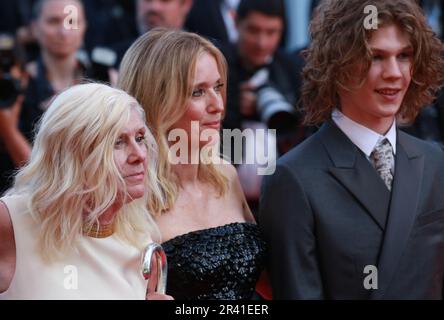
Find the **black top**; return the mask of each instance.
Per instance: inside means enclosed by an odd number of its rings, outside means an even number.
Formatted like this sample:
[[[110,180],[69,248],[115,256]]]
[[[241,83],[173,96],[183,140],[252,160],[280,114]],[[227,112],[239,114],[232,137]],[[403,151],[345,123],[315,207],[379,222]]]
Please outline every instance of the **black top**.
[[[163,243],[162,246],[167,256],[168,264],[167,294],[172,295],[176,300],[235,299],[251,299],[255,288],[256,282],[264,266],[265,252],[265,242],[261,239],[258,227],[251,223],[233,223],[217,227],[190,232],[172,239]]]
[[[30,144],[31,142],[32,144],[35,130],[35,126],[45,111],[51,98],[55,93],[53,88],[46,75],[46,70],[41,57],[37,61],[37,73],[35,77],[30,77],[28,85],[25,92],[25,98],[20,112],[19,125],[20,132],[21,132]],[[12,186],[16,168],[12,160],[12,159],[0,140],[0,194],[7,190]]]
[[[37,61],[37,72],[35,76],[30,77],[28,85],[25,92],[25,98],[21,109],[19,121],[19,130],[32,145],[37,128],[36,125],[48,107],[53,97],[56,93],[50,81],[47,76],[46,68],[40,56]],[[15,166],[8,152],[0,140],[0,195],[12,186],[13,182],[13,177],[15,173]],[[79,61],[75,74],[76,83],[85,77],[86,71]]]

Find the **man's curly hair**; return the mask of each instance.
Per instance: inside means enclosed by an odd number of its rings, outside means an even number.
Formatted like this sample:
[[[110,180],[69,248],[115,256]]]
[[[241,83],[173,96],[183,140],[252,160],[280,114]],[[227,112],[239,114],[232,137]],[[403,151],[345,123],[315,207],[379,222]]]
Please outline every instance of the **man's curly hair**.
[[[367,30],[364,26],[364,22],[368,14],[364,13],[364,8],[369,5],[375,6],[378,11],[378,27],[394,24],[409,35],[411,45],[413,49],[412,80],[397,116],[404,122],[412,122],[422,107],[432,102],[437,92],[444,83],[444,73],[443,44],[427,24],[422,10],[415,0],[323,0],[314,13],[310,28],[312,40],[311,45],[303,52],[306,59],[306,65],[303,70],[302,102],[305,110],[305,123],[309,125],[317,125],[330,118],[332,109],[339,106],[338,88],[343,88],[351,90],[350,84],[352,79],[358,77],[359,83],[363,84],[372,62],[372,54],[368,43],[374,30]],[[356,75],[357,70],[363,71]],[[356,68],[356,66],[365,66],[362,68]]]

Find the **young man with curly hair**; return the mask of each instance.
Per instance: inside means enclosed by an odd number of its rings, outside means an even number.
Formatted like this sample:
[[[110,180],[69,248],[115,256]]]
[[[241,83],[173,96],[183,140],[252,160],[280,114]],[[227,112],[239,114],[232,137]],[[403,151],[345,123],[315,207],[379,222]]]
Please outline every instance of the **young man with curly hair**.
[[[319,131],[279,160],[275,174],[264,179],[258,223],[271,248],[268,263],[274,299],[443,299],[444,259],[444,152],[440,147],[414,138],[396,128],[400,125],[413,120],[421,108],[432,101],[436,92],[443,83],[444,67],[442,44],[427,25],[421,10],[415,0],[325,0],[318,7],[311,25],[312,42],[306,53],[306,66],[303,72],[302,100],[306,111],[306,124],[322,124]],[[371,29],[367,23],[369,14],[363,9],[370,4],[377,9],[377,29]]]

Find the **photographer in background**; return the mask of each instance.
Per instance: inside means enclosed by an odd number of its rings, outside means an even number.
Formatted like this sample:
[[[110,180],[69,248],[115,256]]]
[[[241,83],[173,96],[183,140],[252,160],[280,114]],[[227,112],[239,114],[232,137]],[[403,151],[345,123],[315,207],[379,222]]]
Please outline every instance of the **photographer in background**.
[[[77,54],[83,43],[86,24],[82,3],[77,0],[41,0],[36,3],[34,10],[34,19],[32,23],[32,31],[37,39],[40,46],[40,56],[37,61],[29,64],[26,69],[29,76],[29,81],[24,96],[24,101],[20,96],[0,111],[0,139],[4,150],[0,154],[0,161],[2,165],[0,174],[1,178],[0,193],[8,188],[11,182],[9,178],[15,169],[21,166],[28,160],[31,148],[34,126],[46,109],[53,95],[78,82],[85,73],[85,69],[79,60]],[[68,14],[63,11],[66,6],[75,6],[77,10],[76,21],[71,20],[69,26],[64,25]]]
[[[304,133],[297,106],[299,98],[300,74],[302,67],[302,58],[282,52],[278,50],[285,28],[285,16],[283,0],[242,0],[238,5],[236,23],[239,34],[238,44],[221,48],[228,61],[229,72],[226,113],[223,125],[225,129],[267,128],[276,129],[278,155],[282,155],[292,147],[302,141],[304,137]],[[258,199],[260,186],[260,178],[253,172],[254,166],[241,164],[238,168],[241,181],[250,204],[254,209]],[[232,162],[234,153],[233,146],[224,146],[224,154],[227,148],[231,148]],[[248,148],[243,147],[244,157]]]
[[[282,0],[242,0],[239,5],[237,13],[237,26],[239,33],[238,43],[234,46],[222,48],[229,65],[228,96],[226,116],[224,122],[224,128],[242,128],[243,120],[252,120],[264,122],[269,128],[277,129],[279,149],[281,155],[304,138],[300,124],[297,106],[299,97],[300,75],[303,63],[302,59],[282,52],[278,49],[285,26],[285,14]],[[291,137],[287,136],[291,133]]]
[[[26,78],[23,71],[23,61],[19,53],[17,44],[15,38],[9,34],[4,33],[0,35],[0,192],[6,189],[12,182],[9,176],[11,169],[15,167],[14,163],[19,163],[21,156],[21,150],[27,149],[27,143],[25,139],[7,139],[9,127],[17,126],[21,105],[23,101],[22,88]]]

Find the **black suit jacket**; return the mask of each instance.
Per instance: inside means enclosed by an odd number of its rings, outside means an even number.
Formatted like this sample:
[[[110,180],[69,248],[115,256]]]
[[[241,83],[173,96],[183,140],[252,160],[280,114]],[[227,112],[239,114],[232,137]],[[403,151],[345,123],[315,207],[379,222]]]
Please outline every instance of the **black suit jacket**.
[[[229,39],[224,20],[221,11],[221,0],[195,0],[185,22],[185,27],[188,31],[197,33],[212,40],[216,40],[223,43],[229,43]]]
[[[443,299],[444,252],[444,151],[439,147],[416,139],[398,130],[394,180],[391,194],[368,159],[333,122],[329,121],[316,133],[277,161],[276,173],[264,179],[259,216],[259,225],[270,248],[268,263],[274,299]],[[378,290],[368,290],[364,288],[364,267],[371,264],[378,268]]]

